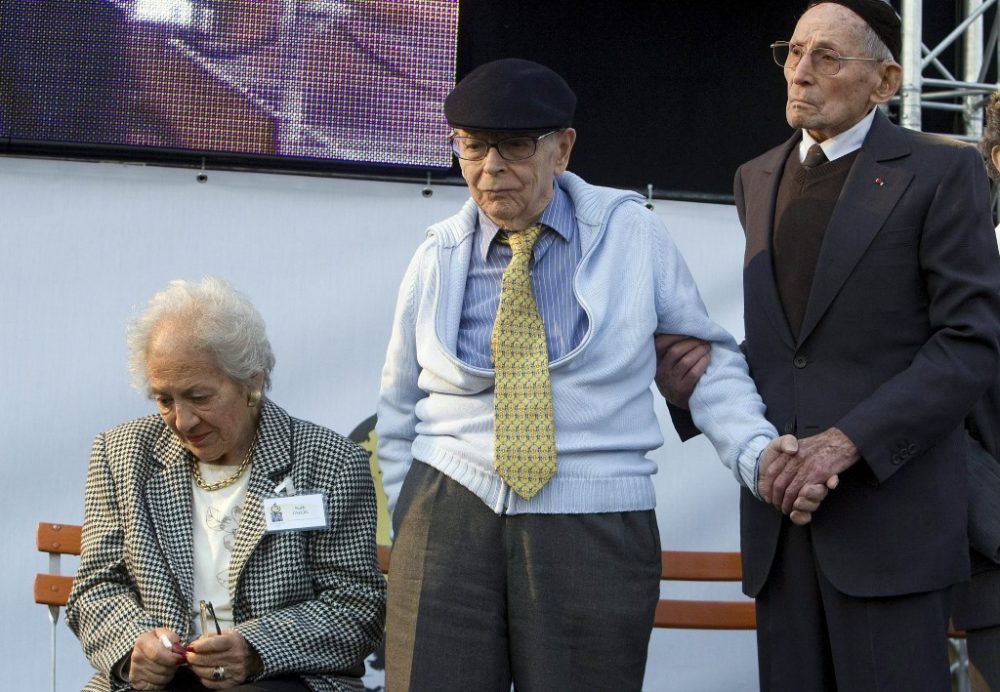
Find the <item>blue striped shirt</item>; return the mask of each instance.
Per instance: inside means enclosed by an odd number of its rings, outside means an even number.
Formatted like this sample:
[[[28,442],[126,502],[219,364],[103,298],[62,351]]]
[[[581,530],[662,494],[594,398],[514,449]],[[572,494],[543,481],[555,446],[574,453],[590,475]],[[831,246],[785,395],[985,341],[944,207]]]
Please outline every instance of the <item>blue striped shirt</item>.
[[[573,203],[556,181],[552,198],[538,221],[546,227],[534,246],[531,278],[533,290],[545,330],[549,361],[553,361],[567,354],[580,343],[587,326],[586,314],[574,297],[572,280],[582,253]],[[475,246],[471,255],[458,334],[457,357],[470,365],[483,368],[493,368],[490,340],[500,297],[501,277],[512,255],[510,247],[494,241],[500,228],[480,210],[474,240]]]

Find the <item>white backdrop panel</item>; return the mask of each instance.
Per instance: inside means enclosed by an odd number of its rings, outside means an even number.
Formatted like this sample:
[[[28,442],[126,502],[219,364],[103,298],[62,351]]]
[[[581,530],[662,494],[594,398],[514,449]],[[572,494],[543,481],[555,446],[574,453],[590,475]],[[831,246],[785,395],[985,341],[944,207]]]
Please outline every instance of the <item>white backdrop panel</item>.
[[[347,433],[372,413],[399,279],[426,226],[456,211],[467,195],[462,187],[435,187],[431,198],[421,196],[420,185],[212,171],[205,184],[197,183],[194,171],[131,165],[0,158],[0,363],[0,437],[7,484],[7,519],[0,528],[0,552],[7,565],[0,573],[0,609],[8,623],[0,631],[8,689],[48,689],[49,626],[44,609],[31,602],[31,579],[46,563],[34,550],[33,527],[39,519],[79,523],[89,447],[96,432],[154,410],[146,398],[130,389],[125,367],[124,326],[150,296],[172,278],[220,274],[250,296],[265,318],[277,358],[272,398],[294,414]],[[654,453],[661,470],[657,477],[659,522],[665,548],[737,549],[737,486],[702,438],[680,445],[661,406],[668,443]],[[740,273],[743,239],[732,207],[659,201],[655,204],[692,267],[712,316],[737,335],[742,334]],[[736,691],[757,689],[753,636],[749,633],[656,632],[651,643],[646,689],[660,691]],[[58,630],[60,690],[78,690],[91,673],[77,642],[61,621]],[[726,590],[674,589],[671,593],[737,594],[735,587]]]

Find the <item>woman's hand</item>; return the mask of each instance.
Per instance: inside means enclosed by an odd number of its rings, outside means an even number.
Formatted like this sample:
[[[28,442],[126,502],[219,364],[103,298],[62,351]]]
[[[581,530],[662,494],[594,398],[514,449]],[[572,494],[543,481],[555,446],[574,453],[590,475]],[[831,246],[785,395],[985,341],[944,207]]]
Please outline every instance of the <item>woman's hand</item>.
[[[166,628],[157,628],[141,634],[136,640],[131,655],[128,676],[130,683],[135,690],[154,690],[163,688],[173,679],[178,667],[183,661],[184,657],[173,650],[166,648],[161,640],[161,636],[166,636],[172,643],[179,643],[178,634]]]
[[[192,671],[198,676],[205,687],[212,689],[224,689],[241,684],[261,671],[262,663],[258,655],[238,630],[228,630],[220,634],[207,634],[200,637],[188,646],[187,660]]]

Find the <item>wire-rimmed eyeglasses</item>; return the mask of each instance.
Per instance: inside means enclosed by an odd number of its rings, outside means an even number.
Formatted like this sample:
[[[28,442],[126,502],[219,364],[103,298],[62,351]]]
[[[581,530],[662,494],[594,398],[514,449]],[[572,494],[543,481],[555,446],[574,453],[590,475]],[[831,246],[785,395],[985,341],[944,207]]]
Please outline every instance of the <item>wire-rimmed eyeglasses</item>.
[[[524,135],[507,137],[492,141],[476,137],[457,135],[453,132],[449,137],[453,151],[458,158],[467,161],[479,161],[486,158],[490,149],[495,148],[503,160],[514,162],[530,158],[536,153],[538,144],[543,139],[562,130],[554,130],[537,136]]]
[[[880,58],[864,57],[853,57],[843,56],[831,49],[825,48],[816,48],[808,49],[800,44],[790,43],[786,41],[776,41],[770,45],[775,63],[786,69],[795,69],[804,57],[808,56],[815,72],[828,76],[836,75],[840,71],[843,61],[862,61],[881,62]]]
[[[213,604],[210,601],[200,600],[199,607],[202,631],[202,634],[208,634],[208,618],[211,617],[217,634],[221,635],[222,631],[220,625],[216,616]]]

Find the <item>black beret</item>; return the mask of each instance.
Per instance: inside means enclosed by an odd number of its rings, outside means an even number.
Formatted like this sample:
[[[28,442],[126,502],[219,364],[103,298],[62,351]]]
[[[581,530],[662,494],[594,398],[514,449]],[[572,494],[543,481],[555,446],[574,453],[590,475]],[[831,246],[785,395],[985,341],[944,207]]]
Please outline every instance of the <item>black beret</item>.
[[[820,0],[810,3],[809,8],[828,2],[832,2],[846,7],[861,17],[886,45],[894,59],[899,62],[902,45],[901,28],[901,21],[889,2],[885,0]]]
[[[496,131],[538,131],[559,129],[571,126],[576,103],[576,96],[562,77],[552,70],[540,64],[524,59],[509,58],[486,63],[476,68],[461,80],[445,100],[444,110],[448,123],[453,127],[471,130]]]

